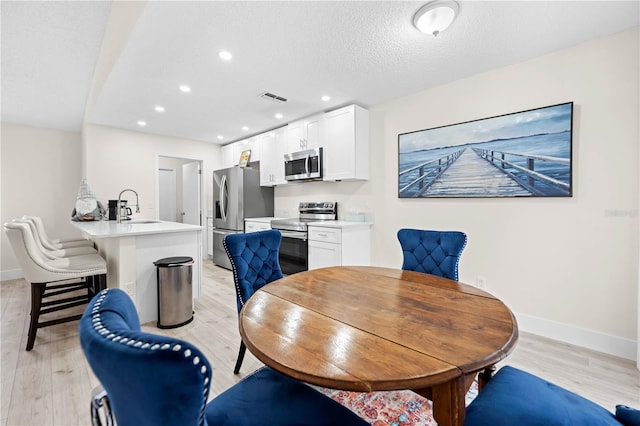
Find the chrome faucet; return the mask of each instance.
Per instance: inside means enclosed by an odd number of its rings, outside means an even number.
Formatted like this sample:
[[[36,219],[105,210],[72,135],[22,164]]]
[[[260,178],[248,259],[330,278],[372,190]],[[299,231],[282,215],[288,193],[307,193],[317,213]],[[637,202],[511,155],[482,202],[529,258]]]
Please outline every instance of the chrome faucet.
[[[139,203],[138,199],[138,195],[136,191],[132,189],[125,189],[120,192],[120,193],[118,197],[116,215],[117,223],[121,223],[122,222],[121,209],[121,197],[124,192],[129,191],[133,192],[135,194],[136,198],[136,213],[140,213]]]

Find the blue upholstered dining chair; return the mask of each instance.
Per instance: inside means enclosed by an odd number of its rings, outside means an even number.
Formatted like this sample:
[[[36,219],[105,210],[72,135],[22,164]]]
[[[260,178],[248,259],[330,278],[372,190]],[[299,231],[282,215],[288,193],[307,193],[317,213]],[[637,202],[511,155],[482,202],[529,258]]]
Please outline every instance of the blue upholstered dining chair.
[[[251,374],[207,403],[212,379],[212,367],[203,353],[192,344],[175,338],[142,332],[134,304],[126,293],[119,289],[106,289],[97,294],[86,309],[80,321],[80,343],[90,366],[103,387],[103,391],[94,390],[91,411],[92,425],[113,424],[113,419],[120,426],[135,426],[278,425],[366,425],[367,423],[345,407],[307,385],[264,367]]]
[[[465,426],[512,426],[569,425],[592,426],[640,426],[640,411],[621,405],[617,406],[615,415],[604,408],[570,391],[524,371],[510,366],[504,366],[499,370],[467,408]]]
[[[237,309],[239,314],[244,305],[255,292],[266,284],[283,277],[279,262],[279,249],[282,237],[279,230],[266,230],[249,233],[230,234],[226,236],[223,243],[232,267],[234,283],[236,288]],[[245,344],[241,341],[240,347],[233,374],[238,374],[241,367],[246,350]]]
[[[467,238],[465,233],[457,231],[441,231],[410,229],[405,228],[398,231],[397,236],[403,252],[403,260],[402,269],[431,274],[458,281],[458,265],[460,257],[466,245]]]

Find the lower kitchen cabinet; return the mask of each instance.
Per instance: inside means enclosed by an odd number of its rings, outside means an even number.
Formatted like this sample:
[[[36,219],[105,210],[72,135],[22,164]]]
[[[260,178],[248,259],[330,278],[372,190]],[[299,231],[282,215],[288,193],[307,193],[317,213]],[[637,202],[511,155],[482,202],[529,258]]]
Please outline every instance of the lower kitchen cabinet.
[[[348,265],[370,265],[370,224],[359,224],[337,221],[332,227],[308,225],[308,269],[310,270],[333,266]]]

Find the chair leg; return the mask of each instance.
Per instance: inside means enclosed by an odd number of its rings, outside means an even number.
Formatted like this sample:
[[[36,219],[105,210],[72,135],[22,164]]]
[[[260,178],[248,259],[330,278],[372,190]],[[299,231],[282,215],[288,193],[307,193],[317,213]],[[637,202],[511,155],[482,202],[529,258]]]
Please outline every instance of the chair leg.
[[[88,300],[91,300],[92,298],[96,293],[96,285],[95,276],[89,276],[85,278],[87,286],[87,294]]]
[[[98,292],[99,292],[106,289],[107,287],[107,276],[106,274],[102,274],[97,277],[98,286],[97,291]]]
[[[238,356],[234,369],[234,374],[238,374],[240,370],[244,357],[246,351],[246,347],[244,343],[244,342],[241,341],[241,343],[239,351]]]
[[[34,345],[37,331],[41,307],[42,297],[44,290],[44,284],[35,283],[31,283],[31,308],[30,321],[26,351],[31,351]]]
[[[100,290],[106,287],[106,274],[91,276],[86,277],[84,281],[78,281],[60,284],[55,283],[31,283],[31,312],[26,351],[31,351],[34,345],[38,328],[46,327],[80,319],[81,315],[74,315],[52,319],[48,321],[40,322],[40,316],[54,312],[71,308],[85,304]],[[48,299],[49,297],[56,296],[77,291],[85,288],[87,291],[87,296],[73,296],[62,298]]]
[[[478,388],[479,392],[483,390],[484,386],[490,381],[494,374],[496,369],[495,365],[490,365],[478,374]]]
[[[101,274],[92,276],[86,278],[87,280],[89,296],[89,301],[97,294],[102,290],[106,289],[106,274]]]

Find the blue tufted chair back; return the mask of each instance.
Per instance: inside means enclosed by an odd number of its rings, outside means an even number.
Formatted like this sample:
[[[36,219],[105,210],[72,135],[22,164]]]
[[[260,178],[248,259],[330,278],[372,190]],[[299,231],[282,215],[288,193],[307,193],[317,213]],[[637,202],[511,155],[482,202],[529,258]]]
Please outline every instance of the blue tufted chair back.
[[[458,281],[458,265],[460,257],[466,245],[467,240],[466,233],[455,231],[440,231],[409,229],[400,229],[397,234],[403,253],[403,260],[402,269],[432,274]]]
[[[107,392],[116,421],[119,426],[139,426],[178,425],[189,426],[206,425],[205,407],[209,392],[211,377],[211,366],[203,354],[191,344],[174,338],[150,334],[141,331],[136,310],[131,300],[122,290],[113,288],[101,291],[92,300],[80,320],[80,342],[85,355],[93,371]]]
[[[260,288],[273,281],[283,277],[279,262],[279,249],[282,237],[280,231],[272,229],[258,232],[233,234],[227,235],[224,240],[224,246],[231,263],[236,291],[238,314],[251,296]]]

